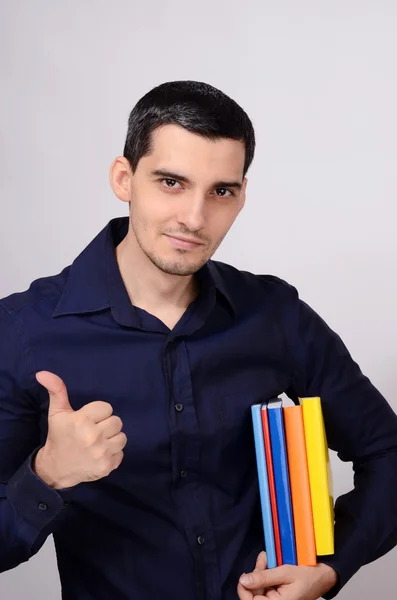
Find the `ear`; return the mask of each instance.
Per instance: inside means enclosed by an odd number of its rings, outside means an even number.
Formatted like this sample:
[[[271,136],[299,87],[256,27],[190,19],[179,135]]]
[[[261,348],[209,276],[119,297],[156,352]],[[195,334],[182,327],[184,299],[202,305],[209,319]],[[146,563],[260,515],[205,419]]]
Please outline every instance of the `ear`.
[[[110,184],[116,196],[123,202],[131,202],[131,181],[132,175],[131,168],[128,161],[125,157],[120,156],[115,159],[111,165],[109,174]]]
[[[242,187],[240,191],[240,195],[239,212],[242,210],[245,204],[246,198],[246,189],[248,181],[248,180],[245,176],[244,178]]]

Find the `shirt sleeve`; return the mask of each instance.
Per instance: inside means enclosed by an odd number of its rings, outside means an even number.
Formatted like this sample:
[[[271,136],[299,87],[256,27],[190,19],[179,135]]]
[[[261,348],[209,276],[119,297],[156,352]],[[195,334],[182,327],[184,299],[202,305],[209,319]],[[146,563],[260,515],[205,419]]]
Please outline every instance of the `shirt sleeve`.
[[[58,516],[66,505],[68,497],[51,488],[40,479],[33,471],[32,464],[35,454],[40,446],[39,415],[37,404],[37,389],[31,351],[24,339],[20,324],[0,306],[0,572],[10,569],[27,560],[39,550],[52,530]]]
[[[286,394],[295,401],[300,397],[321,396],[328,445],[342,461],[352,462],[354,475],[354,489],[338,498],[335,503],[335,555],[317,558],[320,562],[329,564],[337,571],[339,580],[336,586],[323,597],[329,600],[334,597],[353,575],[364,565],[375,560],[392,549],[397,543],[397,416],[383,396],[363,373],[340,338],[315,311],[299,298],[297,290],[292,311],[293,321],[288,324],[296,334],[291,343],[294,377],[294,381]]]

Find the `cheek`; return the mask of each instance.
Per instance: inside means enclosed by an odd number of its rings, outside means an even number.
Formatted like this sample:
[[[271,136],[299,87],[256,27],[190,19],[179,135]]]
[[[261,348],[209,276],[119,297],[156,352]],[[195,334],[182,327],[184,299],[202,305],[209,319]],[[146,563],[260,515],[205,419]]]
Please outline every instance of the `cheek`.
[[[214,211],[212,215],[209,215],[208,226],[209,231],[212,238],[214,242],[218,239],[223,238],[227,233],[233,224],[237,216],[238,212],[233,205],[230,207],[222,207],[222,210]]]
[[[166,209],[166,204],[159,199],[159,195],[152,191],[146,194],[135,197],[132,202],[131,211],[133,222],[137,225],[144,228],[146,230],[156,228],[167,218]]]

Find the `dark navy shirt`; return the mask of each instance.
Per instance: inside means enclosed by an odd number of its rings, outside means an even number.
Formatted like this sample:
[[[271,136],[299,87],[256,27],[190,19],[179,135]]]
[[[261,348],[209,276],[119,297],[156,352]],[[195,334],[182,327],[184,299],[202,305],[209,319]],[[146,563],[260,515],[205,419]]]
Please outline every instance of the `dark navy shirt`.
[[[345,461],[353,461],[356,489],[336,500],[336,555],[322,559],[338,571],[339,583],[327,596],[331,599],[359,568],[390,550],[397,542],[397,416],[353,360],[342,341],[300,297],[293,286],[275,276],[251,274],[212,260],[197,273],[200,292],[172,331],[156,317],[131,304],[116,262],[115,247],[127,233],[128,218],[114,219],[71,265],[57,275],[37,280],[25,291],[0,300],[0,572],[13,568],[36,553],[50,534],[54,535],[64,600],[130,600],[156,598],[183,600],[235,600],[238,576],[253,569],[257,555],[264,546],[252,429],[250,406],[285,392],[296,404],[301,396],[321,396],[329,446]],[[37,449],[46,442],[48,394],[35,380],[36,371],[53,371],[65,381],[74,410],[94,400],[108,401],[123,421],[128,440],[122,464],[107,477],[66,490],[53,490],[32,472],[32,460]]]

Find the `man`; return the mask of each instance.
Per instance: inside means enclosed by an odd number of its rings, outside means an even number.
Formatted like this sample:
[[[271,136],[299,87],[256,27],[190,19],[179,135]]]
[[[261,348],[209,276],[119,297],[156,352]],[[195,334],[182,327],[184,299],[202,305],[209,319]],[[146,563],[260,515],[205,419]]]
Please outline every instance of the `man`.
[[[11,569],[36,554],[50,533],[54,535],[64,600],[128,600],[149,598],[215,600],[274,598],[309,600],[334,597],[359,568],[390,550],[397,542],[397,418],[387,402],[362,373],[339,338],[300,297],[294,287],[274,276],[247,273],[210,259],[245,204],[246,174],[254,156],[254,131],[248,116],[233,100],[206,83],[174,82],[162,84],[145,95],[131,112],[123,157],[116,158],[110,169],[110,182],[117,197],[129,205],[129,218],[114,219],[62,273],[36,281],[25,291],[1,300],[0,306],[0,570]],[[285,392],[296,402],[300,396],[321,395],[329,444],[344,461],[354,461],[355,489],[336,501],[336,555],[322,558],[316,567],[284,566],[266,570],[251,420],[250,405]]]

